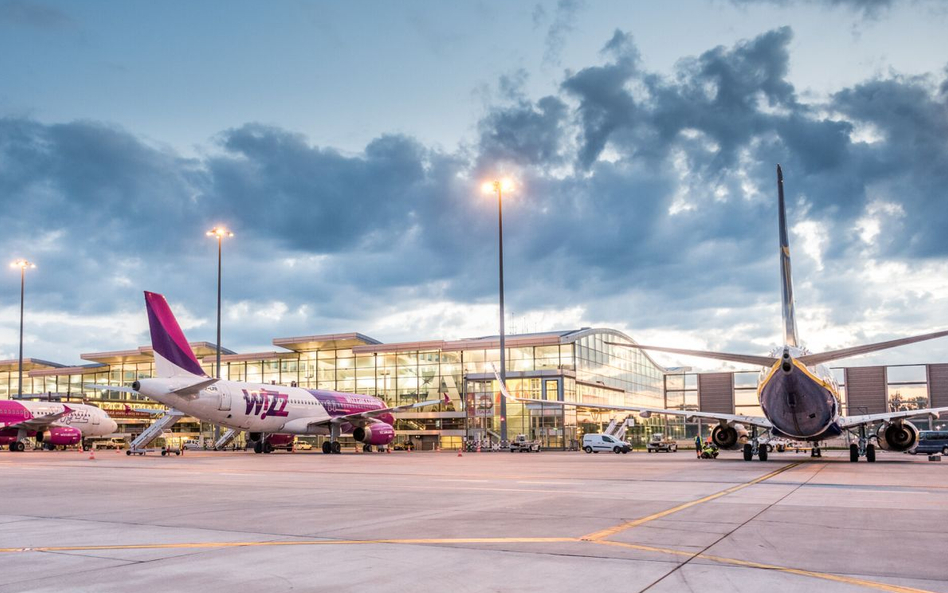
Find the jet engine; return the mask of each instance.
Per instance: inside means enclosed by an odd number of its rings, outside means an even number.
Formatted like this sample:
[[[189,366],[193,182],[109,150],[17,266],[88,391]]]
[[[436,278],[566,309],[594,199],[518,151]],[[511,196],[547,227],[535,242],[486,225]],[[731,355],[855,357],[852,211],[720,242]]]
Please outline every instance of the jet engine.
[[[712,431],[711,436],[713,441],[720,449],[731,450],[740,448],[748,441],[748,432],[742,424],[722,425],[718,424]]]
[[[69,427],[52,427],[47,430],[42,432],[37,432],[36,437],[36,441],[55,446],[65,446],[74,445],[80,442],[82,435],[81,431],[75,428]]]
[[[917,444],[919,436],[919,430],[911,423],[907,421],[903,421],[899,423],[885,423],[881,425],[877,433],[878,443],[882,449],[900,452],[906,451],[911,449]]]
[[[352,434],[354,439],[365,444],[378,446],[381,445],[386,445],[392,442],[395,437],[395,432],[393,427],[388,424],[378,422],[362,427],[358,427],[354,429]]]

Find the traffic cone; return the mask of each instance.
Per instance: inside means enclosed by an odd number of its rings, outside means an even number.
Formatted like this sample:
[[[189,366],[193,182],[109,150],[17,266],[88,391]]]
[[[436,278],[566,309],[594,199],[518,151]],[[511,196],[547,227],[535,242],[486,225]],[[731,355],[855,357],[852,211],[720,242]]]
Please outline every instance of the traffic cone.
[[[392,449],[391,447],[387,447],[386,450],[388,454],[390,454],[392,453]]]
[[[460,457],[464,456],[462,455],[462,451],[460,448],[458,451],[458,455],[456,456]]]
[[[479,443],[478,444],[476,450],[477,453],[480,453],[481,451],[481,447]]]
[[[95,460],[95,448],[93,447],[94,448],[90,448],[89,452],[90,450],[89,460]]]

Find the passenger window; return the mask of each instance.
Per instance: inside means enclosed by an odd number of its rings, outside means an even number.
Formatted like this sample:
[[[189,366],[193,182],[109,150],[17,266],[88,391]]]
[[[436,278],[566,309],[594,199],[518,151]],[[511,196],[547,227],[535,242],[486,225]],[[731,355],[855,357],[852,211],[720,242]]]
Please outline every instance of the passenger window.
[[[613,440],[613,439],[607,436],[603,436],[603,441],[611,443],[615,442]]]

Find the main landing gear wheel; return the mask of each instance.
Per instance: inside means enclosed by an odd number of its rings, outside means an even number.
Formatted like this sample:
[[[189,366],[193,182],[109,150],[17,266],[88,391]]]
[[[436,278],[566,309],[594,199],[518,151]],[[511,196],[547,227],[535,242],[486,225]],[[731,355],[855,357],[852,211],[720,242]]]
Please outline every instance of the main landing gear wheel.
[[[263,446],[263,451],[265,454],[269,454],[273,452],[274,449],[272,444],[268,442],[265,442]]]
[[[876,462],[876,454],[875,445],[869,444],[866,448],[866,458],[867,462]]]
[[[341,443],[337,441],[332,443],[332,453],[337,454],[341,454]]]
[[[254,447],[253,449],[255,454],[261,454],[263,451],[263,443],[260,441],[258,441],[254,443]]]
[[[751,444],[748,443],[743,445],[743,459],[746,461],[751,461],[753,457],[753,449]]]
[[[760,461],[767,461],[768,457],[768,448],[765,446],[761,446],[758,450],[758,457]]]
[[[371,445],[367,444],[363,445],[363,452],[368,453],[372,452],[371,451]]]
[[[850,444],[850,462],[858,462],[859,456],[859,448],[857,444]]]
[[[332,447],[330,442],[326,441],[322,443],[322,452],[325,454],[331,454],[332,452]]]
[[[813,447],[811,451],[811,457],[815,458],[820,457],[822,457],[821,451],[820,447]]]
[[[583,448],[584,452],[588,454],[592,453],[592,447],[588,446],[587,446]]]
[[[18,452],[24,452],[25,450],[25,445],[22,441],[18,441],[20,442],[15,443],[15,450]]]

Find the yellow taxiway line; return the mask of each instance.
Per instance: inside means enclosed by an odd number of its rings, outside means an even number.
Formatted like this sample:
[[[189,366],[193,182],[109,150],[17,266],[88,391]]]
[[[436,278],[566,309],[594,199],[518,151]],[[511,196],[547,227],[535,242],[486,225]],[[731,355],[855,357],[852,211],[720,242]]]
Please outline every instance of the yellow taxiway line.
[[[586,535],[581,538],[585,541],[600,541],[626,530],[667,516],[697,505],[719,498],[769,479],[799,465],[803,462],[795,462],[745,483],[718,492],[645,517],[630,521]]]

